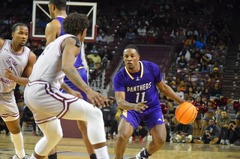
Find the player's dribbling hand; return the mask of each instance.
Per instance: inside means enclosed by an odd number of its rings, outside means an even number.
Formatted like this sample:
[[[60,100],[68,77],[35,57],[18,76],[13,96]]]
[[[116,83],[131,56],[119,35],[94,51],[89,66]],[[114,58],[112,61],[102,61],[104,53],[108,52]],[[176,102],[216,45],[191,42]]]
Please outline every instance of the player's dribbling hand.
[[[144,110],[148,108],[149,107],[145,104],[148,102],[145,101],[143,102],[141,102],[134,105],[133,109],[138,112],[142,113]]]

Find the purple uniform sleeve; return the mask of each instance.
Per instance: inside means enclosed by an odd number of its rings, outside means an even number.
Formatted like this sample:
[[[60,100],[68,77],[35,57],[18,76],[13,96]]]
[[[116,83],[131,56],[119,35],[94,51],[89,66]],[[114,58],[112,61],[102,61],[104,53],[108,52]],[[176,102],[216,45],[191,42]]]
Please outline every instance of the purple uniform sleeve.
[[[115,75],[113,80],[114,92],[125,92],[124,83],[123,76],[121,75],[121,71],[119,72]]]

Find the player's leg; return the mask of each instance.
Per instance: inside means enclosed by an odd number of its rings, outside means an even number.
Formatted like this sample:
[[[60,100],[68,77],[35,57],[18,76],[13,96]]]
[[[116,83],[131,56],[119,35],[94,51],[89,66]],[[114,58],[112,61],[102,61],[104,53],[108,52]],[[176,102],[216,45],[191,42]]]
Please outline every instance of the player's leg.
[[[11,121],[5,121],[7,127],[10,132],[11,136],[11,141],[13,142],[15,149],[16,154],[18,157],[19,158],[24,158],[25,156],[24,144],[23,135],[22,135],[20,126],[19,122],[19,118],[16,119]]]
[[[81,99],[80,99],[75,102],[72,102],[69,106],[68,110],[64,116],[62,118],[70,120],[77,120],[86,121],[87,131],[87,135],[89,139],[89,140],[92,145],[97,156],[97,158],[102,159],[109,159],[109,156],[107,151],[106,142],[105,132],[104,128],[104,124],[101,110],[98,108]],[[98,131],[95,131],[97,127]]]
[[[52,149],[48,155],[48,159],[57,159],[57,147],[56,147]]]
[[[16,154],[15,157],[17,158],[18,155],[18,158],[24,158],[25,156],[24,143],[23,136],[21,132],[20,122],[19,115],[19,110],[16,103],[14,95],[14,93],[13,91],[9,93],[0,93],[0,99],[1,97],[0,104],[0,115],[2,115],[2,118],[4,121],[8,130],[10,131],[11,135],[11,139],[14,145],[15,150]],[[8,114],[8,116],[5,115]]]
[[[114,150],[115,156],[116,158],[114,159],[122,159],[123,157],[124,151],[125,153],[126,146],[128,142],[129,138],[133,133],[134,128],[133,127],[129,122],[127,122],[125,118],[122,118],[120,121],[118,129],[118,133],[116,137],[116,141],[114,145]]]
[[[159,107],[152,111],[152,113],[147,115],[143,117],[143,120],[145,124],[150,131],[150,133],[152,136],[152,141],[148,144],[147,148],[143,148],[136,156],[136,159],[139,159],[146,158],[146,159],[161,148],[164,144],[166,140],[166,129],[163,116],[161,111]]]
[[[164,124],[160,124],[162,125],[157,125],[150,130],[150,132],[152,136],[152,140],[149,144],[147,148],[147,152],[150,154],[152,154],[159,150],[160,150],[160,149],[164,144],[166,140],[166,128]]]
[[[97,159],[95,154],[94,151],[94,150],[89,140],[87,135],[87,131],[86,122],[82,121],[77,121],[78,127],[80,130],[82,134],[82,138],[86,147],[87,151],[90,156],[90,159]]]
[[[40,124],[38,124],[39,128],[40,128],[44,135],[37,143],[34,150],[34,154],[31,157],[31,159],[42,159],[49,154],[51,150],[55,147],[62,138],[63,135],[62,132],[61,124],[59,119],[56,119],[54,120]]]

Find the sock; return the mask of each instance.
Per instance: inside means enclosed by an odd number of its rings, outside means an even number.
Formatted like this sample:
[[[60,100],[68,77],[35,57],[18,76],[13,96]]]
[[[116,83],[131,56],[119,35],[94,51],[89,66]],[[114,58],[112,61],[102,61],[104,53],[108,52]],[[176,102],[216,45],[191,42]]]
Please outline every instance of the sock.
[[[57,159],[57,153],[53,153],[55,154],[48,155],[48,159]]]
[[[110,159],[109,156],[107,149],[107,146],[103,146],[105,147],[102,147],[98,149],[94,149],[95,153],[96,153],[97,159]]]
[[[97,159],[96,154],[91,154],[90,157],[90,159]]]
[[[11,132],[11,139],[14,145],[16,154],[19,158],[21,158],[25,157],[24,143],[22,134],[21,132],[18,134],[12,134]]]

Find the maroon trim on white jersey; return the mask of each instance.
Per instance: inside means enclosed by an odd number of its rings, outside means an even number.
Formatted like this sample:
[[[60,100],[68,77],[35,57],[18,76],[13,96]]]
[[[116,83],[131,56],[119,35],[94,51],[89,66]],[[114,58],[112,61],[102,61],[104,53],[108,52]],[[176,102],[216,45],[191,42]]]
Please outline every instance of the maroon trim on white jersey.
[[[39,124],[47,122],[53,120],[57,118],[61,118],[66,114],[69,109],[69,105],[74,102],[78,100],[79,98],[77,97],[67,98],[63,96],[57,92],[54,92],[52,89],[51,85],[47,82],[39,80],[37,81],[29,82],[28,85],[30,86],[34,84],[43,84],[45,85],[45,89],[46,93],[50,95],[50,96],[63,103],[63,109],[59,114],[54,117],[49,118],[42,120],[36,120],[36,123]]]
[[[19,115],[19,113],[16,113],[12,115],[6,114],[2,114],[1,116],[2,118],[6,118],[10,116],[13,117],[18,117]]]

